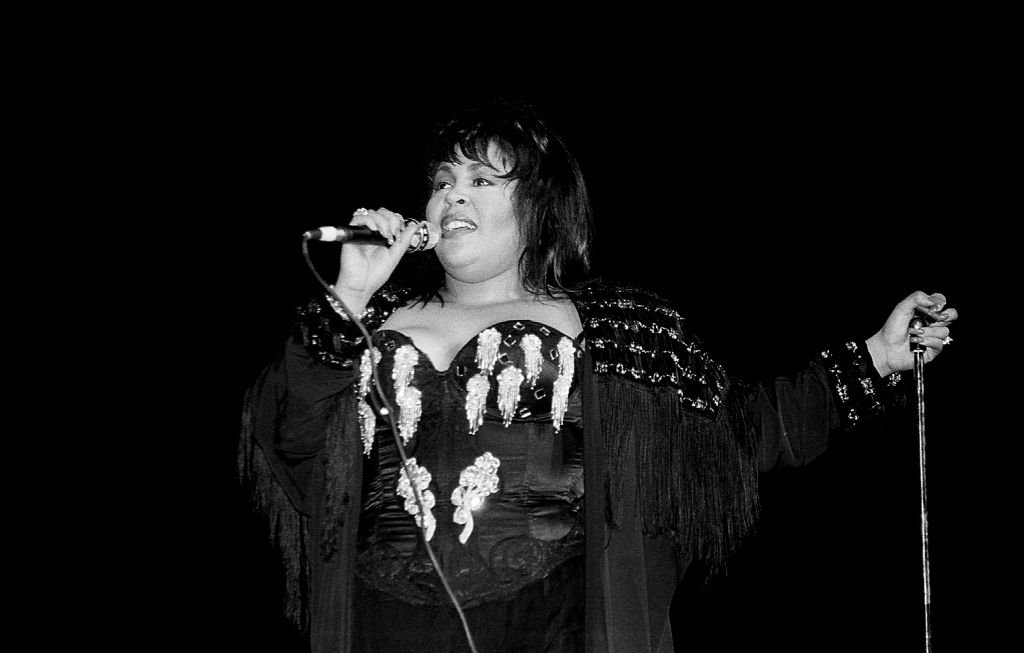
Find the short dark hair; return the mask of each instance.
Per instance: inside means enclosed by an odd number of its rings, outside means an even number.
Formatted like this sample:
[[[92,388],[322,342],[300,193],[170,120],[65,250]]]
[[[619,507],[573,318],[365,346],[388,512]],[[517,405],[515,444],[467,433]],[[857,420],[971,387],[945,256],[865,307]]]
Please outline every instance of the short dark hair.
[[[512,198],[524,251],[519,262],[520,276],[525,287],[534,293],[571,292],[589,281],[593,218],[588,194],[578,162],[560,137],[550,129],[533,106],[519,101],[497,99],[465,107],[435,129],[426,150],[428,186],[432,182],[439,165],[456,162],[459,157],[497,167],[487,156],[489,147],[494,144],[500,152],[508,172],[504,177],[518,181]]]

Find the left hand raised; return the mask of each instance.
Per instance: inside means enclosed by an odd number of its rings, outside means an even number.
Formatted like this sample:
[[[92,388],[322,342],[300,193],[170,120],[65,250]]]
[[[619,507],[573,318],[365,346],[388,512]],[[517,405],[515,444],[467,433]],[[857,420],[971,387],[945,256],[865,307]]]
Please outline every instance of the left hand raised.
[[[881,329],[865,342],[877,371],[883,378],[894,372],[912,369],[914,360],[911,344],[921,343],[925,347],[924,361],[929,362],[939,355],[945,345],[951,343],[950,326],[959,316],[955,308],[946,308],[946,297],[940,293],[928,294],[921,291],[916,291],[897,304]],[[910,329],[910,323],[916,313],[924,317],[928,325],[920,329]]]

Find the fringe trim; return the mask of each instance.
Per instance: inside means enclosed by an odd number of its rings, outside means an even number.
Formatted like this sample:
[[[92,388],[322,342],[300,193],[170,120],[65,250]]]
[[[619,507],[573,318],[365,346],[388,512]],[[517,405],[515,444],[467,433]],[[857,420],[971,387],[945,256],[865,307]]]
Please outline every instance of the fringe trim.
[[[308,594],[310,572],[305,552],[305,545],[308,538],[308,520],[297,511],[284,491],[276,481],[263,453],[255,440],[253,419],[254,399],[250,389],[244,397],[241,432],[236,458],[239,480],[247,490],[251,508],[264,516],[267,522],[269,539],[280,555],[284,574],[284,614],[300,630],[305,630],[308,623],[308,606],[305,598]]]
[[[604,429],[604,453],[607,463],[608,518],[613,525],[620,526],[622,500],[634,500],[637,525],[645,535],[667,535],[671,537],[681,561],[690,553],[704,562],[712,575],[725,572],[728,560],[751,530],[759,514],[755,432],[740,400],[728,392],[721,412],[713,419],[686,408],[680,401],[677,391],[670,388],[655,388],[618,379],[601,379],[598,384],[600,402],[608,411],[601,416]],[[622,497],[623,462],[634,443],[638,474],[636,496]]]
[[[362,435],[358,423],[351,418],[356,409],[357,399],[352,392],[345,392],[340,395],[328,422],[326,439],[324,513],[324,519],[320,542],[320,556],[326,562],[331,562],[339,551],[339,538],[346,524],[346,515],[351,507],[352,498],[349,491],[349,482],[353,474],[353,465],[363,465],[362,450]]]

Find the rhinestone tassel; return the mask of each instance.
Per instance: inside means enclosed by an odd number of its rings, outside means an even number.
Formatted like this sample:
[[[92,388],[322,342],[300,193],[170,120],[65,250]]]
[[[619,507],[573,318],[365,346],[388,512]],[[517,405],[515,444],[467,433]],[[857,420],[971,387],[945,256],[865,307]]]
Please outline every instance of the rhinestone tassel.
[[[362,399],[358,400],[358,411],[360,424],[361,436],[363,444],[363,451],[364,455],[369,456],[371,452],[374,439],[376,421],[376,417],[370,405]]]
[[[420,358],[416,349],[410,345],[404,345],[396,350],[394,358],[394,366],[392,373],[395,389],[395,398],[400,410],[399,423],[399,430],[403,443],[407,444],[414,435],[422,412],[420,391],[409,385],[414,373],[414,368]]]
[[[521,386],[524,380],[523,373],[514,364],[504,368],[498,377],[498,406],[504,419],[504,424],[506,428],[511,422],[518,405]]]
[[[476,362],[480,371],[489,374],[497,359],[501,340],[501,336],[497,329],[492,327],[487,329],[479,334],[477,340],[477,345]]]
[[[526,377],[526,381],[532,389],[540,375],[542,363],[542,357],[541,353],[542,343],[539,337],[534,334],[527,334],[521,339],[520,346],[524,353],[524,365]]]
[[[552,402],[552,418],[555,431],[559,431],[567,409],[569,395],[574,373],[575,347],[570,339],[563,337],[558,345],[559,363],[559,374],[554,384]]]
[[[363,450],[365,455],[369,455],[372,448],[376,423],[376,419],[372,409],[365,399],[370,391],[373,365],[380,361],[381,353],[375,348],[369,348],[363,353],[360,365],[360,369],[358,411],[361,437],[364,446]]]
[[[490,389],[490,384],[488,379],[487,372],[481,372],[469,380],[467,384],[466,413],[469,424],[469,434],[475,434],[483,421],[485,412],[487,396]]]

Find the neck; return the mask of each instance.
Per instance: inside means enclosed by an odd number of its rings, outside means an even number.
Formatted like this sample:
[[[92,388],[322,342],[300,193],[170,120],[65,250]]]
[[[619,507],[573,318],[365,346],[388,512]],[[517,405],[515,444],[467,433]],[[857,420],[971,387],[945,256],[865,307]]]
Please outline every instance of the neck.
[[[475,281],[467,281],[448,276],[441,294],[445,301],[457,305],[467,306],[496,304],[533,299],[534,295],[525,289],[519,277],[517,270],[510,270],[491,278]]]

